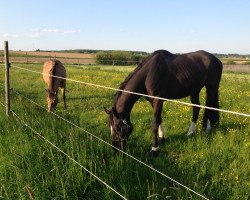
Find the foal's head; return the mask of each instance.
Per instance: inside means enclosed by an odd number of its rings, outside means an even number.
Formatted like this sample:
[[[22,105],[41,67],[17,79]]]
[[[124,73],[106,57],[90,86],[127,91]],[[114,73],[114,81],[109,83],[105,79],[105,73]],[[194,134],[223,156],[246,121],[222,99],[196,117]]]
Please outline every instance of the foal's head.
[[[119,115],[114,107],[110,110],[109,110],[105,108],[106,113],[109,115],[109,120],[108,124],[111,130],[112,144],[113,146],[122,150],[124,150],[128,139],[133,130],[133,127],[130,121],[126,121],[126,119],[124,119]]]
[[[53,112],[55,109],[58,103],[58,99],[57,94],[56,92],[51,92],[50,90],[46,90],[48,95],[47,96],[48,108],[48,112]]]

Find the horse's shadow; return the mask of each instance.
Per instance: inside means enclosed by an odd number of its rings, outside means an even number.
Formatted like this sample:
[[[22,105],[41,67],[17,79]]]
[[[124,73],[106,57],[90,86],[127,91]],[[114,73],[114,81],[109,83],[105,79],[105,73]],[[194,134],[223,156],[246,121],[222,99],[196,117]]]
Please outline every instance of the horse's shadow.
[[[249,126],[249,124],[247,123],[239,123],[227,122],[229,123],[224,123],[212,128],[213,129],[209,132],[205,132],[207,131],[205,129],[201,129],[196,132],[191,136],[187,136],[187,131],[183,131],[177,132],[170,134],[165,137],[165,142],[162,144],[160,144],[160,147],[164,147],[161,149],[164,149],[166,145],[173,143],[186,143],[190,141],[190,140],[194,140],[198,139],[202,137],[206,138],[208,142],[212,142],[215,136],[215,135],[220,134],[227,135],[229,134],[228,130],[233,129],[239,130],[243,127]],[[138,143],[136,141],[142,139],[138,136],[132,139],[134,140],[129,141],[130,150],[138,147]],[[141,150],[144,150],[149,151],[151,147],[151,141],[148,142],[148,139],[147,142],[141,143]],[[166,152],[164,151],[164,153],[168,153]]]
[[[215,133],[216,131],[220,131],[224,133],[225,134],[228,132],[224,130],[233,129],[241,129],[243,127],[249,126],[250,124],[250,123],[239,123],[227,122],[225,123],[224,123],[218,126],[216,130],[215,129]]]

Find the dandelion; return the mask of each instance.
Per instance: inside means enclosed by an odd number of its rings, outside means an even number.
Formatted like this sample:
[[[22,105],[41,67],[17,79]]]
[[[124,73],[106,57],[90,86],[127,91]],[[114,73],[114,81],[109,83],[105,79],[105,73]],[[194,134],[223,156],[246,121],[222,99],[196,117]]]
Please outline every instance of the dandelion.
[[[238,175],[236,175],[235,178],[236,183],[240,182],[239,181]]]

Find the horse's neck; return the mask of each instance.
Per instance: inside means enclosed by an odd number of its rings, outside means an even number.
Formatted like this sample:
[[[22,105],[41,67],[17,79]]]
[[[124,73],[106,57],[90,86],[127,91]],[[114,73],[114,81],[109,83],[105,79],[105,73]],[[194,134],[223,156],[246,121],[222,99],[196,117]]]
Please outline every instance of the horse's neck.
[[[122,94],[121,94],[117,101],[115,106],[118,113],[124,118],[128,119],[130,118],[130,114],[133,107],[135,103],[140,97],[138,95],[134,95],[122,92],[124,93]]]
[[[133,107],[136,102],[141,96],[138,95],[125,92],[122,92],[117,99],[115,105],[117,112],[122,116],[127,119],[131,118],[130,117],[130,114]],[[145,78],[141,78],[141,80],[140,82],[138,78],[137,79],[134,83],[132,79],[131,78],[131,82],[128,83],[124,88],[125,91],[128,91],[138,93],[144,93],[146,92],[144,84],[145,80]]]

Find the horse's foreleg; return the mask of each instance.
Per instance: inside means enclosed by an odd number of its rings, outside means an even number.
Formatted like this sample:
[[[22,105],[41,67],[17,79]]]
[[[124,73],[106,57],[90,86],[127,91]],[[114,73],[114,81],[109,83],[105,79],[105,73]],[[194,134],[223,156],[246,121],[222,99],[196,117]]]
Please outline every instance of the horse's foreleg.
[[[158,139],[159,143],[159,144],[163,144],[165,141],[164,134],[164,130],[162,126],[162,124],[160,124],[158,128],[158,132],[159,140]]]
[[[158,137],[158,131],[159,127],[161,124],[162,120],[161,115],[163,104],[164,103],[160,100],[153,100],[153,101],[152,105],[154,110],[153,119],[152,129],[153,133],[152,132],[153,136],[152,134],[153,137],[152,146],[151,152],[156,153],[159,148]]]
[[[159,137],[158,141],[160,145],[165,143],[164,132],[164,130],[162,125],[161,123],[158,127],[158,137]],[[150,103],[153,109],[154,109],[154,104],[152,99],[146,98]]]
[[[194,134],[196,129],[196,123],[199,115],[200,107],[193,106],[193,115],[191,124],[188,131],[187,136],[190,136]],[[199,96],[199,94],[195,94],[197,95],[193,95],[192,94],[191,99],[192,104],[200,105]]]

